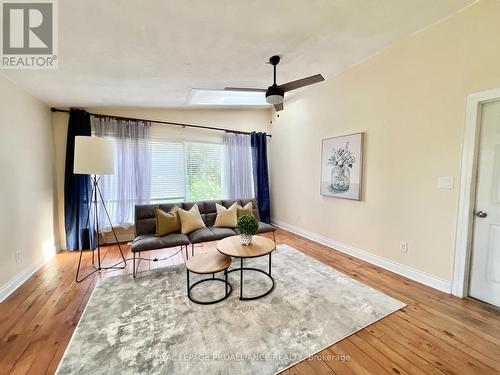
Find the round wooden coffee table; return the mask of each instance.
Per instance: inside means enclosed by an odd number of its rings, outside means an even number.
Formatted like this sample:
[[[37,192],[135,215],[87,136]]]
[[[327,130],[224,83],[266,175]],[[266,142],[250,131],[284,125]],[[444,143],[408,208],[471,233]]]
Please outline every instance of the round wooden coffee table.
[[[271,274],[271,269],[272,265],[271,260],[271,255],[275,248],[275,243],[271,240],[262,236],[253,236],[251,245],[242,245],[239,236],[232,236],[219,241],[217,244],[217,248],[220,253],[235,258],[240,258],[240,267],[226,271],[229,273],[237,271],[240,271],[240,300],[252,300],[264,297],[270,293],[274,288],[275,282]],[[271,288],[265,292],[259,295],[251,297],[244,297],[243,294],[244,284],[243,271],[253,271],[262,273],[268,276],[272,283]],[[268,255],[269,257],[269,261],[268,272],[260,269],[249,267],[244,267],[244,259],[261,257]]]
[[[187,290],[188,298],[192,301],[199,304],[212,304],[223,301],[225,299],[230,295],[232,288],[227,279],[227,271],[231,264],[231,258],[218,252],[213,251],[193,256],[186,262],[187,274]],[[204,282],[210,282],[212,281],[217,281],[225,283],[225,295],[217,300],[211,301],[202,301],[191,298],[191,290],[197,285]],[[190,284],[189,276],[190,272],[198,274],[212,274],[212,278],[203,279],[191,285]],[[215,273],[221,272],[224,271],[224,279],[215,277]]]

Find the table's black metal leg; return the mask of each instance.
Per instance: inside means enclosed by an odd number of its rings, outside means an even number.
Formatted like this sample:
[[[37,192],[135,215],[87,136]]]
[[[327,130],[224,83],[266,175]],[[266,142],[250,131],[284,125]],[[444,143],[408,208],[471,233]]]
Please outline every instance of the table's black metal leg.
[[[269,254],[269,259],[268,272],[264,269],[260,269],[252,267],[244,267],[244,258],[240,258],[240,267],[231,269],[227,271],[228,273],[233,272],[240,272],[240,300],[255,300],[266,296],[273,291],[275,286],[275,282],[272,276],[272,257],[270,252]],[[244,282],[243,271],[260,272],[268,277],[272,284],[270,288],[266,292],[256,296],[252,297],[243,297]]]
[[[243,258],[240,258],[240,299],[243,298]]]
[[[187,281],[187,295],[190,301],[199,304],[204,305],[208,305],[217,303],[222,301],[229,297],[232,291],[232,287],[228,281],[228,274],[227,269],[224,272],[224,278],[205,278],[195,282],[193,285],[190,285],[190,271],[186,269]],[[207,282],[212,282],[214,281],[223,282],[225,285],[225,295],[217,300],[207,301],[202,301],[192,298],[191,293],[191,289],[195,288],[199,284]]]
[[[213,279],[215,279],[215,273],[211,274],[213,275],[212,278]]]

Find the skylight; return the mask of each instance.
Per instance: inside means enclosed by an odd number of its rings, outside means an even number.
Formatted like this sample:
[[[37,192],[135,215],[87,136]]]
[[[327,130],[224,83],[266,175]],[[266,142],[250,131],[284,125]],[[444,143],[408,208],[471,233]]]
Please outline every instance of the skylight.
[[[192,89],[187,100],[187,105],[214,106],[269,106],[265,99],[265,95],[263,92],[237,91],[214,90],[210,89]]]

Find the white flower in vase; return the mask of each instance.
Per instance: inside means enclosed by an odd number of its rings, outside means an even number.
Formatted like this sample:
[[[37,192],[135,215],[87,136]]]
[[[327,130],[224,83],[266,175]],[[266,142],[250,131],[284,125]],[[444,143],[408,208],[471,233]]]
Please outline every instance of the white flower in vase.
[[[328,165],[332,166],[331,175],[331,183],[328,188],[330,191],[337,192],[347,191],[350,186],[350,172],[356,160],[354,154],[353,156],[348,148],[350,142],[347,142],[345,147],[336,149],[334,148],[332,154],[328,160]]]

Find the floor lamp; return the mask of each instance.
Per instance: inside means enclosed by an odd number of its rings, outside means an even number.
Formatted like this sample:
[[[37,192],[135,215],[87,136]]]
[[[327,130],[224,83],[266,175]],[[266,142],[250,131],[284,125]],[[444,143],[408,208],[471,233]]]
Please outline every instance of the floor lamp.
[[[110,175],[114,174],[114,145],[112,141],[107,139],[95,137],[83,136],[75,136],[74,164],[73,173],[91,175],[91,182],[92,188],[88,207],[86,223],[86,228],[88,228],[90,248],[92,247],[91,234],[92,230],[91,219],[91,213],[95,224],[96,248],[92,249],[92,265],[94,270],[79,280],[81,261],[82,261],[83,249],[80,250],[79,260],[76,275],[76,282],[81,282],[98,271],[110,269],[124,269],[126,266],[126,260],[120,245],[109,214],[99,187],[99,175]],[[101,258],[99,222],[99,202],[106,215],[110,227],[113,233],[121,255],[123,260],[111,266],[102,266]],[[97,266],[95,260],[95,252],[97,249]]]

